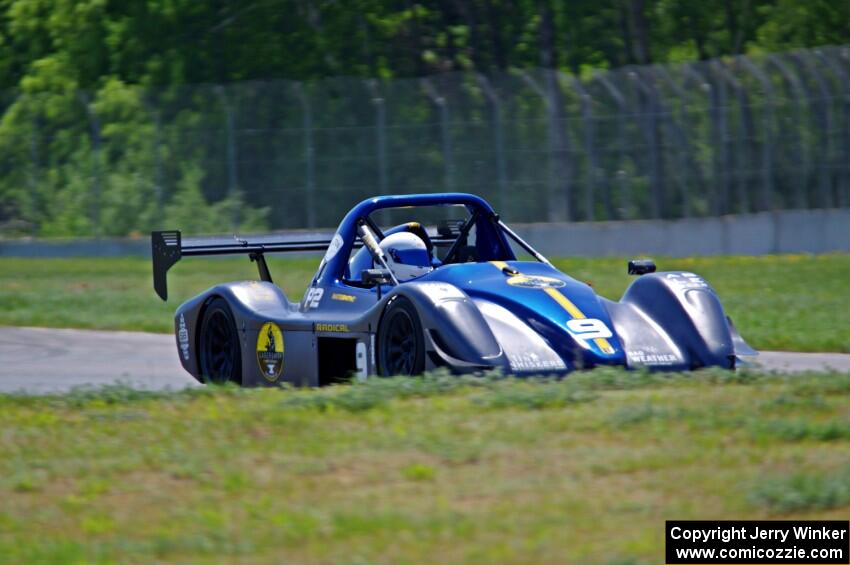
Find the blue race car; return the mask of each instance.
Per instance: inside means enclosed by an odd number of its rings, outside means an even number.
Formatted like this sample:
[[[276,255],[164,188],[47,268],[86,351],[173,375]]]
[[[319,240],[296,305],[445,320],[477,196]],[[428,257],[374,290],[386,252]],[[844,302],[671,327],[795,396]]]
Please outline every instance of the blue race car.
[[[442,366],[459,373],[497,370],[516,375],[564,374],[577,369],[608,365],[669,370],[690,370],[708,366],[734,369],[740,355],[755,355],[726,316],[715,291],[698,275],[688,272],[656,272],[652,261],[630,261],[629,273],[638,275],[618,303],[596,295],[591,287],[564,274],[511,230],[482,198],[466,193],[379,196],[362,201],[345,216],[331,240],[305,237],[260,236],[247,238],[182,238],[180,231],[152,232],[154,286],[160,298],[167,300],[166,273],[183,256],[245,254],[257,263],[260,281],[224,282],[181,304],[176,313],[175,327],[179,357],[185,369],[202,383],[235,382],[246,386],[291,384],[317,386],[372,375],[416,375]],[[324,256],[302,300],[293,303],[273,281],[265,259],[265,253],[324,251]]]

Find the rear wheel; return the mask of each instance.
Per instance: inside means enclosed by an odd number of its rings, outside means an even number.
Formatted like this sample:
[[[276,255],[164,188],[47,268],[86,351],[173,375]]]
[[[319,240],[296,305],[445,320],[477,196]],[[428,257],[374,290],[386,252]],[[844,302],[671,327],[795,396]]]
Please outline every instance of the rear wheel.
[[[228,305],[224,299],[217,297],[210,302],[204,311],[200,332],[199,356],[201,376],[205,383],[214,384],[223,384],[229,382],[241,383],[241,353],[238,334],[234,318]]]
[[[405,376],[422,374],[425,367],[425,352],[423,331],[419,317],[414,306],[407,298],[399,297],[390,303],[382,319],[378,334],[378,371],[381,376],[392,376],[401,375]]]

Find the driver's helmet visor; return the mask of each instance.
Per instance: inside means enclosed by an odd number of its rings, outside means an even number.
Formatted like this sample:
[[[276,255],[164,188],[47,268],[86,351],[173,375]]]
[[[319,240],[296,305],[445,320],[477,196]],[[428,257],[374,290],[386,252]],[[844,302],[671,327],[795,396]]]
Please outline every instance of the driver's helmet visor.
[[[427,251],[423,249],[400,249],[393,247],[388,249],[388,253],[395,263],[407,265],[422,266],[426,266],[430,265],[430,260]]]

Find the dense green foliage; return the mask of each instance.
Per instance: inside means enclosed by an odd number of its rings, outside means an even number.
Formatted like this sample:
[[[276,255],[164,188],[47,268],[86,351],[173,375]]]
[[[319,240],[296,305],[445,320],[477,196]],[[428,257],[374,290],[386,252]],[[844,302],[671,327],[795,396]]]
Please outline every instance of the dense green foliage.
[[[582,155],[590,131],[546,131],[553,119],[579,121],[581,98],[549,89],[555,114],[546,114],[546,105],[512,70],[533,68],[556,69],[588,78],[591,69],[609,69],[628,64],[688,61],[741,53],[758,53],[849,41],[850,3],[827,0],[636,0],[416,2],[272,0],[199,2],[192,0],[0,0],[0,233],[48,236],[117,235],[175,226],[194,232],[335,225],[342,208],[373,193],[453,188],[481,192],[504,183],[502,207],[525,221],[662,216],[735,212],[786,206],[831,206],[833,189],[839,203],[847,198],[846,160],[840,151],[842,124],[785,137],[784,128],[818,127],[822,109],[774,108],[774,134],[782,133],[784,146],[771,148],[776,169],[776,194],[755,198],[766,133],[737,133],[750,147],[730,146],[733,126],[761,127],[764,118],[727,109],[729,123],[708,125],[710,100],[701,100],[664,131],[641,119],[622,127],[605,117],[596,135],[597,158]],[[449,71],[473,71],[490,75],[497,90],[505,94],[506,149],[497,166],[486,160],[493,149],[488,99],[471,74],[449,85],[454,132],[433,133],[439,114],[416,81],[394,83],[387,93],[388,140],[376,140],[376,96],[359,80],[324,81],[321,87],[265,80],[308,81],[342,76],[390,80]],[[654,116],[665,109],[652,106],[653,96],[639,96],[625,115]],[[312,141],[306,140],[300,87],[314,106]],[[681,147],[684,152],[649,161],[646,143],[662,148]],[[578,215],[581,182],[601,194]],[[822,192],[818,199],[788,196],[809,191],[817,174]],[[702,141],[685,144],[680,137],[697,127]],[[802,85],[827,105],[811,76]],[[727,201],[734,180],[736,190],[754,193]],[[684,190],[694,193],[693,203],[675,201]],[[448,142],[458,154],[451,163],[443,152]],[[380,162],[380,152],[389,153],[394,169]],[[630,146],[612,149],[627,134]],[[510,102],[507,97],[523,89],[529,91]],[[846,114],[836,106],[835,121]]]
[[[0,87],[20,87],[30,92],[104,88],[110,83],[154,85],[172,85],[280,78],[300,80],[330,76],[403,77],[453,70],[489,71],[543,66],[578,72],[584,69],[712,57],[761,50],[773,51],[850,41],[850,4],[828,0],[580,0],[565,2],[550,0],[395,1],[378,0],[328,1],[288,0],[199,2],[191,0],[1,0],[0,39],[4,55],[0,65]]]
[[[172,332],[175,305],[220,282],[256,278],[256,267],[244,258],[213,260],[188,259],[178,264],[169,275],[169,303],[162,303],[152,291],[150,261],[139,258],[109,259],[23,259],[1,258],[0,263],[0,325],[16,325]],[[843,311],[850,300],[846,281],[850,279],[850,254],[816,256],[718,257],[671,259],[659,258],[660,269],[693,271],[703,276],[717,289],[727,311],[747,341],[758,349],[850,352],[850,318],[835,314]],[[625,274],[626,260],[616,258],[591,259],[555,259],[556,266],[577,279],[591,283],[599,295],[617,300],[633,279]],[[270,259],[270,267],[275,281],[291,300],[300,300],[317,265],[318,259],[275,259]]]
[[[234,562],[379,563],[660,563],[663,553],[665,519],[846,519],[850,501],[850,375],[834,373],[786,376],[709,370],[680,376],[597,369],[559,381],[437,376],[375,380],[320,390],[203,388],[176,393],[145,393],[119,387],[46,397],[0,396],[0,563]]]

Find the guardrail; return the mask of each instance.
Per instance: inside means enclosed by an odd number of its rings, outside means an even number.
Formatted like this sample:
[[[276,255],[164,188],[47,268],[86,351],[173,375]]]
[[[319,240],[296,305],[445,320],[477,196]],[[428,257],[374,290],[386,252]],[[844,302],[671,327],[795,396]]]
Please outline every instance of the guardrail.
[[[514,230],[546,256],[632,256],[644,254],[663,256],[732,255],[759,255],[785,253],[809,253],[850,252],[850,210],[793,210],[703,218],[594,222],[512,224]],[[40,257],[44,258],[150,256],[150,239],[109,238],[104,239],[46,240],[0,240],[0,257]],[[298,231],[304,237],[331,238],[333,231]]]

